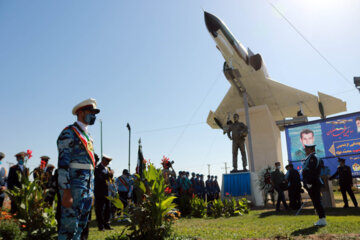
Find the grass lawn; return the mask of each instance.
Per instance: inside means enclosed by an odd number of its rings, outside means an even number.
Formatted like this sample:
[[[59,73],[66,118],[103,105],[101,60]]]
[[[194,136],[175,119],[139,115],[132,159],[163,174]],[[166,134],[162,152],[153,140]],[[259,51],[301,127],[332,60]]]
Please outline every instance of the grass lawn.
[[[231,239],[254,238],[278,238],[282,239],[301,238],[310,238],[309,235],[314,239],[360,239],[360,208],[341,209],[343,205],[341,195],[336,192],[335,197],[338,208],[326,209],[327,220],[328,224],[326,227],[314,227],[313,223],[318,219],[314,212],[312,205],[310,205],[303,210],[299,216],[295,216],[295,211],[282,212],[278,213],[271,209],[253,210],[247,215],[235,217],[214,219],[212,218],[199,219],[193,218],[189,219],[183,218],[177,221],[174,225],[174,232],[179,236],[186,236],[195,239]],[[123,229],[123,226],[113,222],[114,230],[110,231],[102,232],[97,231],[96,222],[94,219],[91,223],[90,235],[89,239],[101,239]],[[356,196],[360,203],[360,195],[358,192]],[[349,202],[350,206],[352,206],[352,202]]]

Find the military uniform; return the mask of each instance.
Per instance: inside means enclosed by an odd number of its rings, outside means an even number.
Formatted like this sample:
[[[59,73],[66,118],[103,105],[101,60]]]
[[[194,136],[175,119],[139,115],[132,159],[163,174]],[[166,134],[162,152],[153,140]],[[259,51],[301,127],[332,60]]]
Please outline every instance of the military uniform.
[[[60,196],[62,200],[64,196],[64,190],[70,190],[73,200],[72,206],[68,208],[61,205],[61,221],[58,239],[72,239],[79,240],[83,230],[86,226],[89,218],[93,197],[94,173],[95,159],[93,145],[93,140],[87,131],[87,125],[78,121],[63,130],[58,138],[57,143],[59,155],[58,162],[58,184],[60,191]],[[96,113],[86,114],[85,120],[89,114],[91,120],[86,120],[90,126],[95,122],[95,116],[100,110],[96,109],[96,101],[93,99],[88,99],[75,106],[73,110],[73,115],[77,115],[80,110],[91,110]]]
[[[233,140],[232,141],[233,165],[234,170],[238,170],[238,150],[239,148],[242,156],[242,160],[243,168],[245,171],[247,166],[247,161],[245,149],[245,138],[248,132],[248,128],[245,124],[241,122],[235,121],[234,123],[230,125],[228,132],[228,137]],[[232,134],[232,136],[230,136],[230,131]]]
[[[205,199],[205,195],[206,191],[205,184],[203,178],[203,173],[202,175],[201,173],[199,182],[200,186],[200,196],[201,196],[204,201]]]
[[[218,199],[219,198],[220,188],[217,180],[217,176],[215,176],[214,184],[215,192],[215,199]]]
[[[300,208],[301,204],[301,184],[300,175],[298,171],[294,169],[290,169],[288,172],[287,176],[287,180],[289,184],[289,191],[288,189],[290,203],[290,207],[295,210]]]
[[[111,207],[110,201],[105,197],[109,196],[109,183],[110,179],[109,168],[101,163],[96,166],[95,171],[95,203],[96,217],[98,224],[99,231],[105,229],[103,228],[110,229],[110,205]]]
[[[35,168],[33,172],[33,176],[34,180],[38,180],[39,181],[41,186],[44,190],[48,188],[51,183],[50,183],[52,176],[53,165],[51,170],[48,167],[48,162],[50,158],[47,156],[41,156],[41,163],[39,167]],[[52,171],[49,171],[50,170]]]
[[[334,175],[330,177],[330,180],[334,179],[335,177],[339,176],[339,180],[340,190],[342,194],[344,203],[345,204],[344,207],[347,208],[348,206],[348,201],[346,193],[347,192],[350,196],[355,207],[359,206],[358,205],[357,201],[351,188],[353,184],[352,175],[350,167],[346,165],[342,166],[338,166],[337,170]]]
[[[325,216],[325,212],[321,202],[320,188],[322,184],[320,178],[320,173],[321,169],[320,164],[320,159],[318,159],[314,151],[307,156],[307,157],[304,163],[302,173],[304,186],[306,190],[307,190],[319,217],[319,220],[315,225],[319,225],[318,223],[320,222],[320,226],[321,225],[326,225]],[[310,147],[312,146],[314,145],[310,145]],[[322,219],[323,222],[321,222]]]
[[[29,169],[24,166],[24,164],[20,164],[20,161],[24,161],[26,154],[25,152],[21,152],[15,155],[16,158],[17,156],[18,164],[15,165],[11,167],[10,168],[8,178],[8,188],[9,190],[13,190],[16,187],[20,188],[22,187],[21,183],[21,179],[19,179],[19,177],[18,173],[20,173],[20,176],[28,178],[29,176]],[[11,201],[11,213],[15,213],[17,211],[17,207],[15,202],[13,201]],[[21,159],[21,160],[18,159],[20,155]]]
[[[207,195],[207,200],[210,201],[211,199],[211,187],[210,174],[209,176],[208,174],[207,179],[205,182],[205,191]]]
[[[285,180],[285,176],[277,167],[275,171],[271,173],[271,179],[275,189],[277,191],[278,195],[278,197],[276,205],[276,211],[280,211],[280,207],[281,201],[286,209],[288,209],[288,206],[285,199],[284,191],[283,186],[282,186]]]
[[[124,207],[126,207],[128,203],[127,200],[131,198],[132,193],[133,189],[133,183],[131,179],[129,177],[129,173],[127,169],[124,169],[122,175],[118,177],[115,181],[117,189],[120,199],[124,205]]]
[[[195,173],[192,173],[192,176],[190,180],[191,184],[191,193],[197,194],[196,193],[196,186]]]
[[[302,160],[306,159],[306,154],[304,148],[299,148],[301,149],[298,149],[295,153],[294,159],[292,160]],[[316,149],[316,155],[321,157],[324,156],[324,152],[322,150],[318,149]]]

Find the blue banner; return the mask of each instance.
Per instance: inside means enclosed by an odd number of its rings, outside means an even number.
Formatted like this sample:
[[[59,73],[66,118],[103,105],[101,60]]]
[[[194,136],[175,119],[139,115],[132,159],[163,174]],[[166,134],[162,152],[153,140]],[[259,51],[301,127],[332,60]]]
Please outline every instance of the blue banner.
[[[331,175],[335,173],[338,166],[338,157],[344,158],[346,165],[350,166],[353,177],[360,177],[360,112],[349,114],[318,120],[296,125],[288,126],[285,129],[287,145],[288,157],[289,162],[293,164],[295,169],[301,172],[302,168],[302,164],[306,157],[304,149],[304,144],[316,144],[316,155],[323,160],[325,165],[330,169],[330,173]]]

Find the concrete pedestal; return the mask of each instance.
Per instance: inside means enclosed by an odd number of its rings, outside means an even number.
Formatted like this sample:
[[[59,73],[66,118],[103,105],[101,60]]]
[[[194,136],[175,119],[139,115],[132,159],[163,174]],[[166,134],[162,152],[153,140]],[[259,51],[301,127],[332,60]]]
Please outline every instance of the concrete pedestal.
[[[263,200],[260,189],[259,189],[257,181],[257,174],[249,172],[240,172],[242,173],[223,174],[222,182],[221,195],[222,198],[230,196],[236,198],[241,197],[245,197],[252,201],[255,206],[264,206]]]
[[[258,106],[249,108],[249,113],[251,125],[252,142],[253,150],[253,158],[254,168],[255,172],[257,172],[268,166],[274,167],[275,162],[282,162],[282,156],[281,141],[280,130],[276,125],[274,120],[267,106],[265,105]],[[244,109],[237,109],[235,113],[238,113],[240,118],[239,121],[246,123]],[[238,165],[241,166],[241,158],[239,153],[238,161]],[[246,144],[247,152],[249,153],[248,145],[248,138],[246,138]],[[248,162],[251,167],[251,163],[248,158]],[[249,154],[246,156],[249,158]]]

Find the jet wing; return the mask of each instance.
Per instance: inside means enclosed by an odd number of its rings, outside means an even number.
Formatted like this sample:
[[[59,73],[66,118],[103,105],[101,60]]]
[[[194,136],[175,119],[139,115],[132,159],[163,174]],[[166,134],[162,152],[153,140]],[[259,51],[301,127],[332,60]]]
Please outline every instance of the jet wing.
[[[255,106],[263,105],[267,105],[275,121],[296,116],[298,111],[300,110],[300,105],[305,116],[312,117],[321,117],[319,102],[321,102],[322,108],[325,116],[341,112],[346,111],[346,103],[339,99],[319,92],[317,96],[285,85],[268,78],[260,77],[256,77],[257,73],[254,72],[247,77],[243,76],[241,80],[247,91],[249,98]],[[208,116],[207,123],[213,128],[219,128],[219,121],[223,126],[226,122],[228,113],[233,114],[238,108],[244,108],[243,100],[234,86],[231,86],[227,93],[215,112],[210,112]],[[218,121],[218,124],[214,119],[215,117]]]
[[[240,108],[244,108],[243,98],[239,95],[239,92],[235,89],[232,85],[221,102],[215,113],[211,111],[210,112],[208,116],[207,123],[213,128],[223,128],[214,120],[215,118],[224,126],[226,123],[228,114],[232,114],[236,111],[235,110]]]

